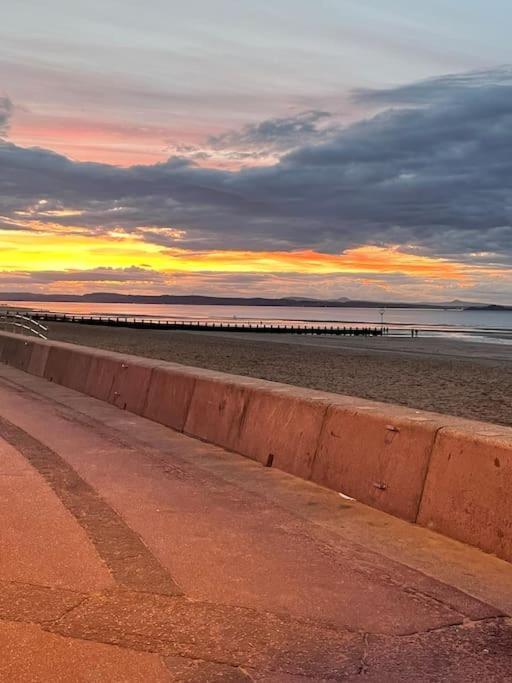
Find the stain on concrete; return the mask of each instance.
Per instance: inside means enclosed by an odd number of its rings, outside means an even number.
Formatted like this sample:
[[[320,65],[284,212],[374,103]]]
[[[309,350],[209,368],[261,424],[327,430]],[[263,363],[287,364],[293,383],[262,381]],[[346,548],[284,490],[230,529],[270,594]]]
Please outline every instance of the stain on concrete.
[[[149,591],[172,595],[181,595],[181,589],[149,550],[140,538],[124,521],[75,470],[54,451],[19,427],[0,416],[0,437],[15,447],[44,478],[65,507],[85,531],[118,584],[134,590]]]

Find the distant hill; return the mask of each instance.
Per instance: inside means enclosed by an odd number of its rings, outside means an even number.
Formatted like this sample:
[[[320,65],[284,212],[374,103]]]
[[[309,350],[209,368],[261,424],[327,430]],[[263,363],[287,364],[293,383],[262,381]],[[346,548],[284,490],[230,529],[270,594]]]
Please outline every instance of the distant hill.
[[[460,308],[475,310],[476,309],[486,309],[492,306],[498,309],[507,309],[508,307],[495,304],[490,304],[478,302],[466,301],[456,299],[450,302],[444,303],[441,305],[449,308],[453,307]]]
[[[134,304],[217,305],[246,306],[324,307],[349,308],[357,307],[364,308],[376,308],[453,309],[463,308],[467,310],[512,310],[511,307],[483,303],[467,302],[456,300],[445,303],[422,302],[418,303],[359,300],[353,300],[343,297],[336,299],[315,299],[303,297],[268,298],[262,297],[216,297],[200,295],[136,295],[102,292],[95,292],[81,295],[71,294],[40,294],[29,292],[0,292],[0,300],[12,302],[22,301],[29,302],[65,302]]]
[[[505,306],[494,304],[486,304],[488,305],[480,304],[475,305],[466,306],[465,310],[491,311],[512,311],[512,306]]]

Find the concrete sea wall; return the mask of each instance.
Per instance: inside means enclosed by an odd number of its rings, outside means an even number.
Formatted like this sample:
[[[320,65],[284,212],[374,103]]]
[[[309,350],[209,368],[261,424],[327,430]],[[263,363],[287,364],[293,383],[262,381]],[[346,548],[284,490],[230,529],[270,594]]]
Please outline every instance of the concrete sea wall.
[[[512,428],[302,388],[63,343],[46,341],[0,332],[0,360],[6,364],[86,394],[205,441],[340,492],[370,506],[424,526],[512,561]]]

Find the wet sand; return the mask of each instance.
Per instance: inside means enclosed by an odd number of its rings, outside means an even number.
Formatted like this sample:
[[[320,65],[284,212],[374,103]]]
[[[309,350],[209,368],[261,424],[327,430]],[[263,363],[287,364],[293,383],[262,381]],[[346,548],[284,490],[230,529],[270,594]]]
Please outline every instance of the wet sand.
[[[49,333],[50,338],[228,372],[398,404],[512,426],[512,345],[491,344],[428,338],[352,338],[224,333],[183,332],[102,327],[63,323],[51,323]]]

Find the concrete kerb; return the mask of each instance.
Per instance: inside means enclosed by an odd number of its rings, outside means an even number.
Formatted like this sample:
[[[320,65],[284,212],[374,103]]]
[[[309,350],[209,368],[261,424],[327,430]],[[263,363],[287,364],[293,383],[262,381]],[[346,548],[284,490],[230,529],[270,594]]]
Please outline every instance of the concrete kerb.
[[[8,333],[0,333],[0,358],[9,364],[109,402],[180,431],[343,493],[369,505],[494,553],[505,559],[512,560],[512,503],[509,493],[512,487],[512,429],[374,402],[249,378],[68,344],[35,340]]]

